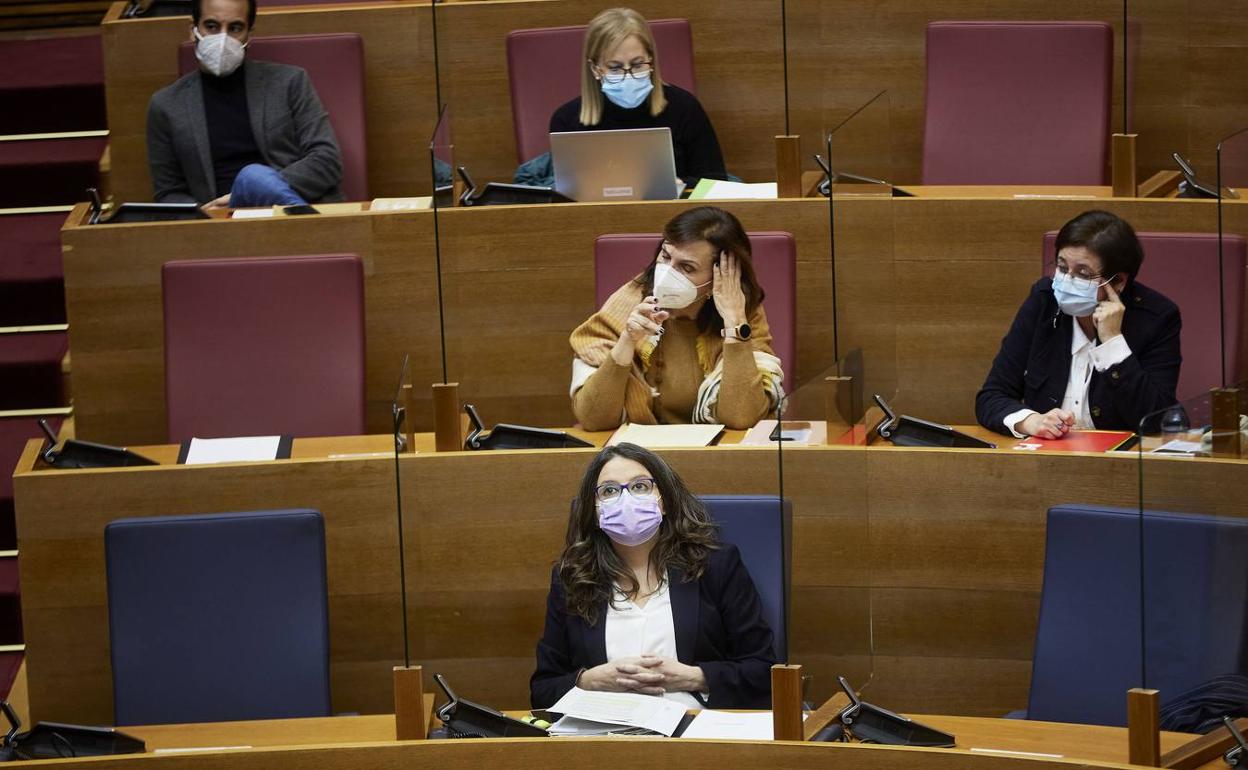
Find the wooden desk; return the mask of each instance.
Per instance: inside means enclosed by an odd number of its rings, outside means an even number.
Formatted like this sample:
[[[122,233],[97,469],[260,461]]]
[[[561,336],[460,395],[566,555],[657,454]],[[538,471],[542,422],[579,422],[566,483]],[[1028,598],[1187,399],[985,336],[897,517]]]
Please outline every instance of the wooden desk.
[[[444,312],[439,318],[432,211],[350,213],[311,217],[81,227],[85,206],[74,211],[62,233],[76,422],[80,437],[122,445],[165,441],[161,265],[172,259],[349,252],[361,255],[365,270],[368,431],[388,431],[389,407],[403,354],[411,352],[420,429],[433,429],[427,384],[441,380],[439,320],[445,325],[449,377],[487,421],[556,426],[572,422],[567,392],[571,362],[568,334],[595,310],[592,249],[597,235],[612,232],[658,232],[666,221],[696,201],[452,208],[438,212]],[[793,232],[797,247],[796,362],[784,362],[799,384],[819,378],[835,359],[834,314],[841,352],[862,348],[872,390],[900,395],[892,404],[910,414],[948,423],[973,423],[973,401],[1009,324],[1041,269],[1042,236],[1092,204],[1073,199],[838,197],[836,212],[836,313],[832,312],[831,242],[827,199],[723,201],[748,229]],[[1106,198],[1095,205],[1119,213],[1141,230],[1217,232],[1216,201]],[[1248,232],[1248,201],[1223,206],[1227,232]]]
[[[794,506],[790,654],[815,676],[811,699],[827,698],[838,674],[871,684],[871,699],[902,711],[994,717],[1025,705],[1042,574],[1046,509],[1069,501],[1128,506],[1139,504],[1140,466],[1134,454],[1068,455],[1000,450],[946,450],[835,446],[784,448],[781,478],[775,447],[725,446],[662,452],[694,490],[702,493],[776,494],[781,485]],[[30,704],[33,718],[109,724],[111,708],[103,538],[105,524],[115,518],[311,506],[325,516],[331,628],[331,671],[335,711],[386,713],[392,709],[390,669],[402,656],[393,458],[386,456],[329,457],[358,450],[384,451],[384,438],[295,441],[296,459],[268,463],[65,471],[34,470],[37,442],[30,442],[14,476]],[[464,697],[503,706],[525,704],[553,558],[561,547],[570,497],[593,449],[404,455],[401,460],[412,660],[447,675]],[[1148,457],[1146,475],[1149,508],[1244,516],[1241,501],[1248,498],[1248,462]],[[172,449],[135,448],[167,460]]]
[[[945,0],[884,0],[864,14],[858,4],[795,0],[785,6],[742,0],[684,0],[677,6],[658,0],[638,0],[632,6],[651,19],[679,16],[691,21],[699,99],[713,121],[729,170],[750,182],[774,180],[774,135],[788,133],[801,135],[804,164],[823,147],[823,134],[879,92],[886,89],[891,116],[852,157],[854,171],[904,184],[920,181],[925,95],[925,29],[928,22],[954,18],[1021,20],[1102,20],[1115,26],[1112,130],[1122,130],[1122,0],[1057,0],[1044,4],[1015,0],[967,5]],[[1138,133],[1139,180],[1174,166],[1169,154],[1178,150],[1211,178],[1216,142],[1243,127],[1247,91],[1242,68],[1247,42],[1237,6],[1216,3],[1132,4],[1129,42],[1133,131]],[[429,189],[428,153],[417,150],[428,141],[435,119],[433,17],[428,3],[376,2],[335,5],[261,7],[256,31],[262,35],[356,32],[364,38],[370,191],[375,197],[420,194]],[[437,5],[438,63],[442,100],[451,105],[456,161],[466,164],[479,181],[509,180],[517,164],[505,49],[506,34],[515,29],[584,24],[603,6],[589,0],[518,0],[511,2],[456,2]],[[111,151],[111,181],[119,200],[142,200],[150,196],[144,138],[147,101],[153,92],[177,78],[176,46],[188,38],[185,18],[121,19],[121,2],[115,3],[102,24]]]
[[[764,767],[799,768],[923,768],[993,770],[1064,770],[1072,760],[1087,766],[1125,767],[1127,759],[1127,736],[1124,728],[915,714],[914,718],[955,735],[958,745],[952,749],[913,749],[850,744],[692,740],[657,738],[511,739],[455,741],[438,740],[398,743],[393,741],[393,715],[125,728],[127,733],[145,739],[150,753],[106,759],[57,761],[57,766],[79,764],[108,768],[150,767],[155,768],[209,767],[250,768],[388,768],[419,766],[462,768],[612,767],[619,768],[691,767],[721,770]],[[1162,751],[1170,750],[1196,737],[1178,733],[1161,733]],[[1215,770],[1217,761],[1204,767]]]

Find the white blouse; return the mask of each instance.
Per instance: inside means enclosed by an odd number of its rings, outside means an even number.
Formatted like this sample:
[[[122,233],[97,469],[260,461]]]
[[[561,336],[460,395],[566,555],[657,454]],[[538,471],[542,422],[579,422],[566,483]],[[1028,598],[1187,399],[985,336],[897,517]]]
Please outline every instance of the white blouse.
[[[608,604],[605,629],[606,656],[608,661],[647,654],[676,659],[677,654],[672,607],[666,580],[659,591],[650,596],[644,607],[640,607],[617,592],[616,601]],[[687,708],[699,709],[704,706],[688,692],[666,692],[663,697],[679,702]]]

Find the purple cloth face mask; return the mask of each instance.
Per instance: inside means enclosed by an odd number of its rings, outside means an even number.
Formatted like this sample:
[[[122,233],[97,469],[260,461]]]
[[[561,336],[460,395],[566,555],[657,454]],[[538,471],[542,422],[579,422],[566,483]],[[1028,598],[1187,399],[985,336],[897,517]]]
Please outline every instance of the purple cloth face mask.
[[[600,528],[616,543],[626,546],[637,546],[649,541],[658,530],[662,520],[660,504],[656,497],[645,497],[637,498],[628,492],[622,492],[619,496],[607,502],[599,503],[598,510]]]

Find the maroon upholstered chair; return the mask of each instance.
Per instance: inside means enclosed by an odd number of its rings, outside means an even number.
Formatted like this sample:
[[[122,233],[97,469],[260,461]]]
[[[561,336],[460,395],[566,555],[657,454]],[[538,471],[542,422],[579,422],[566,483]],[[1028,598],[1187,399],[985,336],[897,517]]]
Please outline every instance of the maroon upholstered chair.
[[[757,279],[765,292],[764,306],[772,336],[772,348],[782,362],[785,374],[785,390],[790,392],[796,370],[795,354],[796,292],[796,252],[794,237],[788,232],[748,232]],[[643,271],[654,257],[662,238],[661,233],[647,234],[612,234],[599,236],[595,241],[594,253],[596,306],[600,308],[612,293]]]
[[[1225,334],[1226,356],[1226,373],[1228,384],[1238,381],[1242,344],[1246,269],[1248,265],[1248,245],[1242,236],[1228,236],[1224,239],[1223,274],[1225,317],[1220,319],[1222,309],[1219,299],[1218,234],[1188,233],[1138,232],[1145,256],[1138,278],[1141,282],[1165,295],[1178,305],[1182,319],[1181,341],[1182,363],[1177,393],[1181,401],[1222,385],[1221,354],[1222,330]],[[1052,276],[1054,270],[1056,231],[1045,233],[1043,256],[1044,275]]]
[[[1110,126],[1113,31],[1107,23],[1062,21],[1043,22],[946,21],[927,25],[927,74],[923,161],[923,184],[1101,185],[1106,183]]]
[[[524,162],[549,150],[549,128],[551,115],[559,106],[580,95],[581,56],[586,25],[517,30],[508,33],[506,43],[515,136],[518,162]],[[648,22],[655,39],[660,69],[664,80],[696,95],[691,28],[687,19],[663,19]]]
[[[101,34],[97,30],[94,34],[50,37],[21,40],[0,40],[0,134],[17,134],[102,129],[107,128],[104,93],[104,72]]]
[[[216,259],[167,262],[163,267],[166,401],[169,439],[176,443],[190,438],[279,434],[298,436],[357,435],[364,432],[365,386],[365,347],[362,263],[356,255],[331,255]]]
[[[369,201],[367,171],[366,115],[364,99],[365,77],[363,38],[354,33],[323,34],[258,37],[252,39],[248,48],[248,56],[254,59],[298,66],[306,71],[329,116],[342,155],[343,173],[341,188],[347,201]],[[185,42],[180,47],[178,54],[180,75],[190,72],[197,68],[193,43]]]
[[[65,212],[27,214],[0,214],[0,326],[15,326],[45,324],[60,324],[66,322],[60,229],[67,216]]]

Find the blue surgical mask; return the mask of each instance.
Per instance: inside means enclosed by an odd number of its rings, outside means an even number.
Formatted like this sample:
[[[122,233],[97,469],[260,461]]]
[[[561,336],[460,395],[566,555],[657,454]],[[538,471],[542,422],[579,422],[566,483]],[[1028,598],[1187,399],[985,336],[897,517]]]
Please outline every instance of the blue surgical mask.
[[[1098,289],[1111,281],[1112,278],[1100,283],[1089,279],[1076,277],[1068,273],[1059,273],[1052,278],[1052,290],[1061,312],[1074,317],[1084,317],[1092,315],[1098,304]]]
[[[625,109],[632,109],[641,105],[647,98],[653,90],[652,77],[647,77],[639,79],[630,75],[623,78],[619,83],[608,83],[605,79],[601,81],[601,89],[605,97],[618,106]]]

